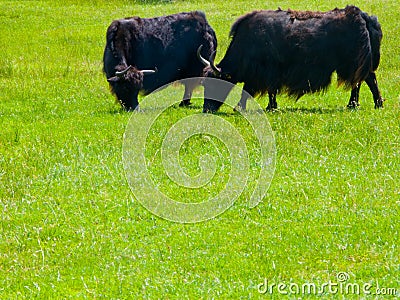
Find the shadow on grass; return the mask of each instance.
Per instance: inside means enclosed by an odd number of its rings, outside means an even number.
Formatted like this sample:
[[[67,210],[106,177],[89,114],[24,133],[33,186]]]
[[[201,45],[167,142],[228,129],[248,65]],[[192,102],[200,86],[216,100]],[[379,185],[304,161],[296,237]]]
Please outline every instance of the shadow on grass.
[[[267,111],[267,113],[291,113],[312,114],[328,114],[339,113],[356,111],[359,109],[351,109],[344,107],[331,108],[315,107],[308,108],[304,107],[286,107],[282,108],[279,108],[275,110],[271,111]]]
[[[121,107],[120,108],[117,104],[115,107],[98,111],[99,114],[104,114],[104,113],[112,115],[125,114],[130,114],[136,112],[134,111],[127,111]],[[192,105],[181,107],[180,108],[179,103],[176,104],[170,107],[170,109],[179,109],[192,111],[195,110],[201,111],[202,109],[202,105],[190,104]],[[143,111],[143,112],[151,110],[152,111],[163,110],[167,107],[161,105],[160,106],[156,106],[151,108],[147,108],[139,111]]]
[[[263,112],[269,114],[295,114],[293,113],[302,114],[329,114],[349,112],[356,112],[360,108],[352,109],[345,107],[332,107],[328,108],[320,107],[282,107],[272,111],[264,110],[248,110],[247,113],[258,113]],[[100,114],[106,113],[111,115],[126,114],[130,114],[134,111],[125,111],[122,107],[116,106],[112,108],[99,111]],[[203,105],[193,103],[188,106],[180,107],[178,103],[170,107],[171,109],[186,110],[193,111],[197,111],[201,112],[203,108]],[[228,116],[237,114],[241,114],[232,109],[232,113],[219,110],[213,114],[224,116]],[[165,109],[165,107],[161,105],[153,108],[150,110],[156,110]]]
[[[142,5],[147,5],[164,4],[168,4],[176,2],[173,0],[137,0],[135,1],[131,1]]]

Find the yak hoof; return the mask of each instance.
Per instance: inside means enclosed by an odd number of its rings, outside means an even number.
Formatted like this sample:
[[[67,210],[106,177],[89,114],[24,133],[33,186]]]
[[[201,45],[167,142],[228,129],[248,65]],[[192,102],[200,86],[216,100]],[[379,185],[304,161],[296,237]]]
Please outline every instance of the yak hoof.
[[[241,106],[238,105],[234,107],[233,111],[236,112],[245,112],[246,110],[246,108],[244,108]]]
[[[191,104],[190,100],[184,100],[180,102],[179,107],[186,107],[190,105],[191,105]]]
[[[125,107],[126,111],[129,112],[140,112],[142,111],[139,105],[138,104],[135,108],[133,107]]]
[[[348,109],[355,109],[361,105],[356,101],[351,101],[347,106]]]
[[[210,108],[206,109],[202,109],[204,110],[201,112],[206,113],[213,114],[218,110],[208,109]]]
[[[385,101],[381,96],[375,103],[375,109],[383,108],[383,102]]]

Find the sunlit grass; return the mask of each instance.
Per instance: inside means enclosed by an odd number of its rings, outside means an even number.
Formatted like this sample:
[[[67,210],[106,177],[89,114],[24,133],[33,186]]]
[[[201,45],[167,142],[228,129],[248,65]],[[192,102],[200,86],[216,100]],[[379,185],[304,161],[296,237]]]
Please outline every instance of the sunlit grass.
[[[347,5],[342,1],[334,3],[309,1],[235,2],[228,6],[223,0],[206,3],[181,1],[170,2],[96,1],[0,1],[0,169],[0,298],[175,298],[236,298],[258,297],[257,286],[266,278],[275,283],[337,282],[336,273],[347,272],[350,276],[349,282],[370,283],[375,287],[399,287],[400,134],[399,101],[399,13],[395,2],[362,1],[356,4],[362,9],[378,16],[383,28],[382,61],[376,75],[385,101],[383,110],[374,110],[372,97],[365,83],[361,91],[361,108],[354,111],[344,109],[350,93],[333,85],[325,95],[310,95],[295,102],[282,95],[278,96],[279,111],[266,114],[274,132],[277,151],[276,172],[266,198],[255,209],[249,209],[247,203],[251,190],[251,182],[237,202],[221,216],[208,222],[184,225],[169,222],[152,215],[132,195],[123,173],[122,152],[123,134],[131,114],[123,112],[114,101],[101,70],[106,28],[113,19],[134,15],[146,17],[197,9],[204,10],[219,39],[218,62],[227,48],[229,29],[236,17],[252,9],[329,9]],[[207,152],[220,155],[227,151],[216,142],[203,144],[202,136],[186,141],[182,149],[182,162],[188,173],[194,175],[199,171],[196,157]],[[155,160],[150,169],[167,194],[178,195],[182,201],[194,201],[208,193],[191,194],[170,183],[163,172],[158,149],[159,142],[154,138],[147,157]],[[193,109],[171,108],[161,118],[159,128],[167,128],[172,121],[201,111],[202,101],[195,98]],[[241,117],[225,105],[219,116],[243,129],[243,136],[251,142],[252,137]],[[227,176],[222,173],[210,195],[222,188]],[[263,108],[267,106],[267,99],[257,99]],[[218,168],[227,163],[221,158]]]

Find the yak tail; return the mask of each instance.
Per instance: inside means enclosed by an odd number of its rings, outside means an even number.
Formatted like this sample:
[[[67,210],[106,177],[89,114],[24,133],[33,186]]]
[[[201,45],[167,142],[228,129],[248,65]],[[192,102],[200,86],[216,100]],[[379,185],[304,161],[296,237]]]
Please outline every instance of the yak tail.
[[[380,60],[380,46],[383,35],[382,32],[381,27],[376,16],[370,16],[366,13],[362,13],[363,18],[366,23],[367,29],[369,33],[369,37],[371,46],[372,56],[372,70],[374,71],[378,68]]]
[[[361,35],[360,40],[359,54],[357,58],[358,66],[352,84],[354,86],[364,80],[372,70],[373,66],[373,59],[370,35],[365,20],[361,19],[365,25],[364,24],[364,29]]]
[[[339,68],[337,71],[339,78],[339,84],[344,83],[347,88],[354,88],[358,84],[365,80],[369,73],[373,71],[373,50],[371,46],[371,39],[370,34],[365,21],[362,17],[358,9],[355,13],[357,22],[353,23],[357,26],[357,31],[359,35],[358,39],[354,41],[354,44],[351,52],[354,58],[352,62],[349,61],[349,64],[343,68]],[[346,10],[353,8],[351,7],[346,7]]]

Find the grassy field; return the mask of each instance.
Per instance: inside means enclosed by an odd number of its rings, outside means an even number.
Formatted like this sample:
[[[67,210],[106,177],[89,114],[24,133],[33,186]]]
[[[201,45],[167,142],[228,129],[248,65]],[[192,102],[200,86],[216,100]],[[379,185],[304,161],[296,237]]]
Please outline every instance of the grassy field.
[[[0,0],[0,299],[113,298],[117,299],[138,298],[195,299],[280,298],[285,291],[292,298],[320,296],[342,298],[368,297],[366,291],[378,297],[400,295],[400,263],[399,259],[400,201],[400,12],[396,1],[357,1],[353,3],[368,13],[377,15],[383,28],[382,60],[376,75],[385,101],[383,110],[375,110],[371,94],[364,83],[361,90],[359,110],[346,110],[349,92],[333,85],[325,95],[309,95],[296,102],[278,95],[278,111],[266,114],[273,130],[276,144],[276,170],[266,197],[257,207],[250,209],[247,204],[257,169],[256,147],[249,147],[250,165],[254,165],[254,172],[240,197],[225,213],[209,221],[193,224],[174,223],[157,217],[144,208],[132,194],[124,174],[122,159],[123,134],[132,114],[123,112],[114,101],[102,72],[102,55],[107,27],[113,19],[134,15],[148,17],[198,9],[203,10],[217,34],[219,45],[217,62],[226,50],[230,26],[237,17],[253,9],[310,9],[326,10],[347,5],[345,1],[235,1],[228,4],[221,0],[204,3],[193,1],[85,1],[81,0],[15,1]],[[150,169],[164,191],[182,201],[194,201],[223,189],[230,168],[225,169],[227,149],[217,141],[204,144],[200,135],[183,144],[182,160],[188,174],[195,175],[199,172],[197,157],[209,153],[215,156],[218,174],[215,182],[202,191],[188,191],[173,185],[163,172],[159,150],[162,131],[182,118],[201,112],[202,102],[198,97],[190,109],[170,108],[163,115],[153,134],[155,142],[147,149],[146,158],[152,161]],[[253,137],[243,118],[225,105],[218,116],[235,125],[247,143],[251,143]],[[360,286],[360,296],[346,289],[348,283]],[[319,290],[301,293],[301,287],[313,283]],[[318,293],[329,282],[339,284],[331,289]],[[263,108],[267,106],[267,98],[257,100]]]

